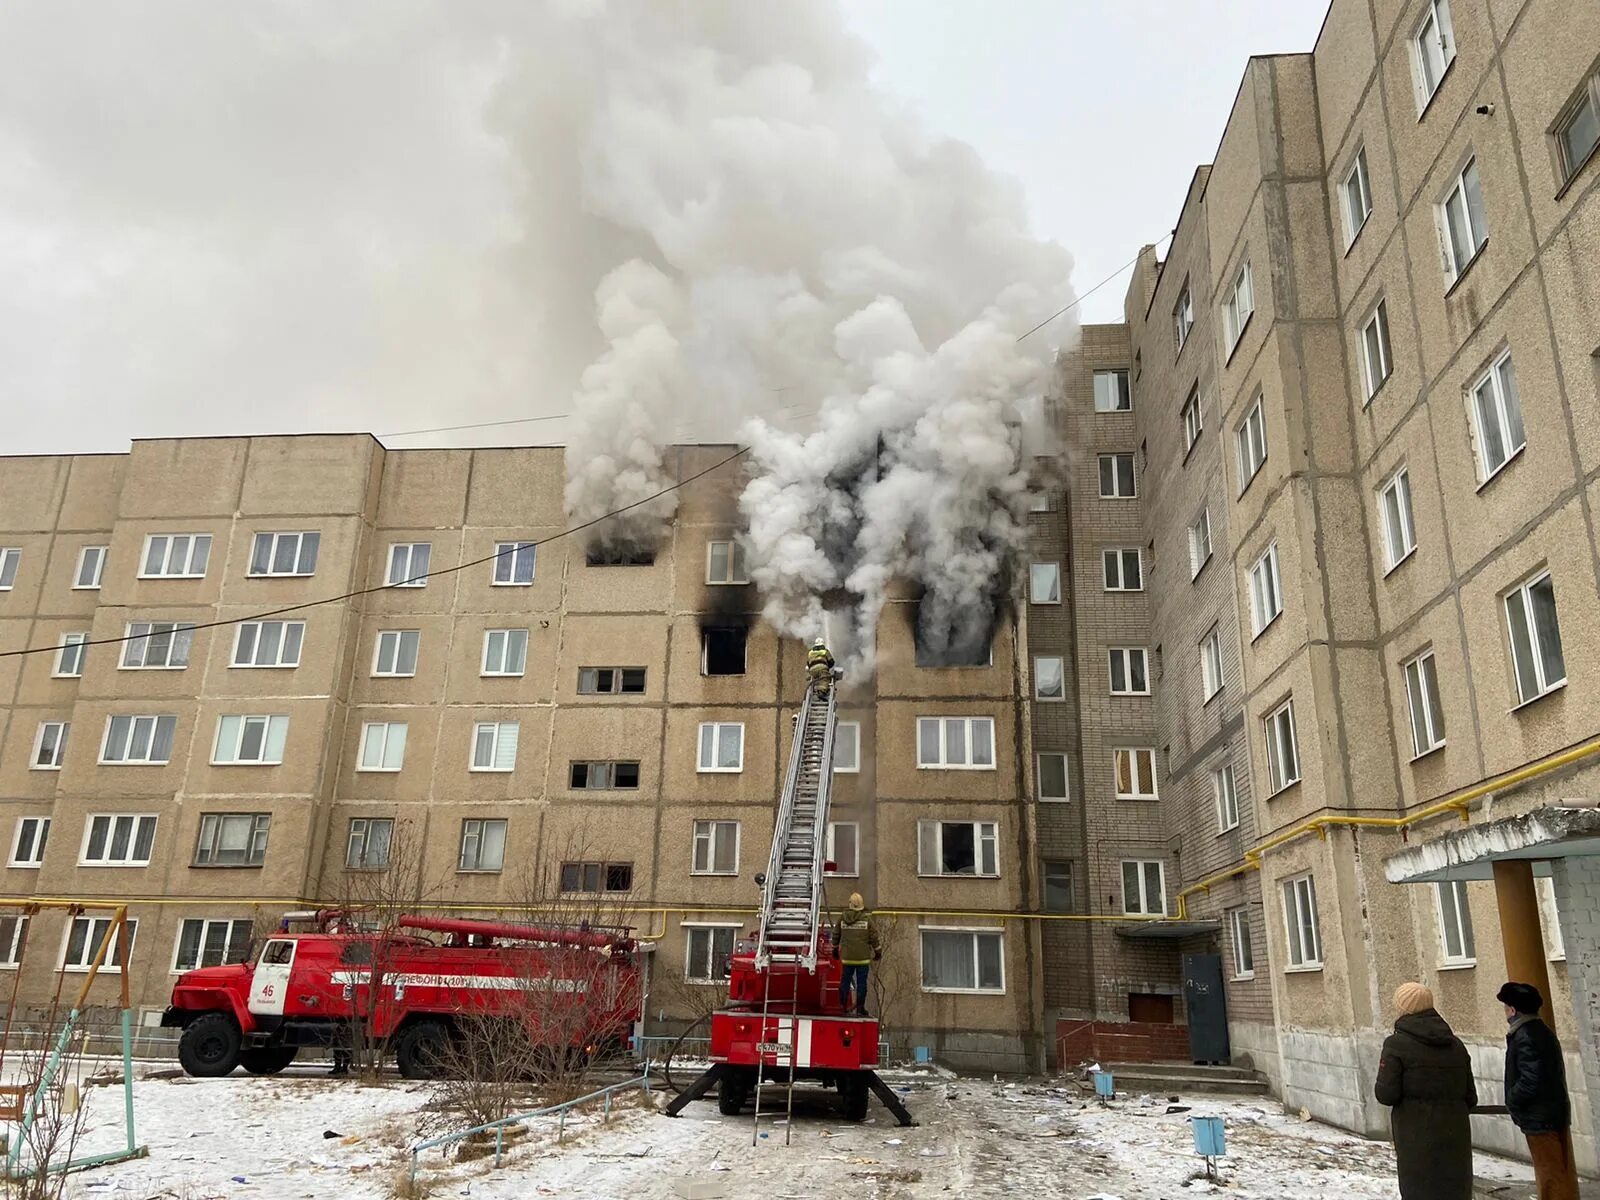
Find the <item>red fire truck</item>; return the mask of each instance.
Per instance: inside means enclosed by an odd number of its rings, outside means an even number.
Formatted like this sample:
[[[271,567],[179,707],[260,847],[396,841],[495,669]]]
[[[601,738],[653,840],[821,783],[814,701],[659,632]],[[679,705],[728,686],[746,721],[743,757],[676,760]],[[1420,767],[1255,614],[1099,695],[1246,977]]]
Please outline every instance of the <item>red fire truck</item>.
[[[254,1074],[274,1074],[291,1064],[301,1047],[350,1048],[359,1036],[395,1055],[402,1076],[419,1080],[437,1075],[447,1043],[464,1021],[480,1018],[515,1020],[524,1025],[534,1046],[579,1053],[626,1044],[641,1010],[640,945],[622,930],[550,927],[409,915],[380,930],[362,926],[360,912],[322,910],[287,915],[283,931],[267,939],[253,962],[192,970],[180,975],[161,1024],[183,1028],[178,1054],[185,1072],[197,1076],[224,1076],[241,1065]],[[294,924],[311,924],[313,932],[290,932]]]

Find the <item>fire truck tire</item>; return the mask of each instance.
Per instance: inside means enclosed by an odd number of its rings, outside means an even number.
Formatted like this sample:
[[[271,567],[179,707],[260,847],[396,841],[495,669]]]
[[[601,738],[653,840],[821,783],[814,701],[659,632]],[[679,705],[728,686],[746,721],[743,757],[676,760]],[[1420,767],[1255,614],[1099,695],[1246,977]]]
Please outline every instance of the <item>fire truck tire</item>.
[[[240,1064],[252,1075],[273,1075],[281,1072],[294,1061],[297,1055],[297,1047],[259,1047],[243,1049],[240,1056]]]
[[[847,1121],[856,1122],[863,1121],[867,1116],[870,1092],[867,1081],[861,1073],[849,1073],[841,1076],[838,1083],[844,1117]]]
[[[717,1084],[719,1113],[728,1116],[738,1116],[750,1094],[749,1080],[730,1072],[723,1075]]]
[[[240,1063],[242,1036],[239,1026],[231,1014],[219,1012],[201,1014],[187,1025],[179,1041],[179,1061],[186,1073],[198,1077],[217,1077],[229,1075]]]
[[[431,1079],[438,1076],[450,1034],[444,1023],[432,1020],[421,1020],[407,1026],[400,1033],[395,1041],[397,1064],[402,1077],[415,1080]]]

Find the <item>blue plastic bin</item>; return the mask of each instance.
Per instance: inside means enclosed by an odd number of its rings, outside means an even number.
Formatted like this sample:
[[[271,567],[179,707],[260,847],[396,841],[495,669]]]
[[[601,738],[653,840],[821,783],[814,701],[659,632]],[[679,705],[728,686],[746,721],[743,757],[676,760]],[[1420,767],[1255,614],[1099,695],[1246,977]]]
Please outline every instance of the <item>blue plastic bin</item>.
[[[1114,1095],[1114,1081],[1112,1073],[1104,1071],[1092,1072],[1093,1080],[1097,1096],[1102,1099],[1111,1099]]]
[[[1191,1117],[1194,1136],[1196,1154],[1210,1158],[1224,1156],[1225,1152],[1224,1119],[1220,1117],[1211,1116]]]

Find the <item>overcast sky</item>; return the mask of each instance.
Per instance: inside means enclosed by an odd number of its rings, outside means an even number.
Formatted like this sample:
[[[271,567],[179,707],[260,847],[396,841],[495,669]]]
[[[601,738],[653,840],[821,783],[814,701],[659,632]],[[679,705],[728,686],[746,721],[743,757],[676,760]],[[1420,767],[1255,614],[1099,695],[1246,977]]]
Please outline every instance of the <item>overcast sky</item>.
[[[111,6],[92,0],[9,0],[0,19],[0,453],[123,450],[132,436],[323,430],[394,431],[565,412],[577,370],[594,356],[592,291],[597,274],[635,251],[624,244],[607,253],[565,232],[588,219],[561,207],[579,154],[532,123],[563,105],[537,89],[552,71],[527,71],[540,21],[530,0],[258,0],[253,4],[182,0]],[[1310,49],[1326,0],[850,0],[845,19],[878,58],[872,77],[885,94],[1019,182],[1036,232],[1070,251],[1077,290],[1088,289],[1171,228],[1193,167],[1213,154],[1248,54]],[[488,444],[564,438],[561,420],[464,434]],[[829,12],[788,9],[776,35],[822,45]],[[1119,319],[1122,277],[1083,303],[1083,320]],[[829,44],[840,79],[858,68]],[[397,446],[450,441],[453,437],[396,439]]]

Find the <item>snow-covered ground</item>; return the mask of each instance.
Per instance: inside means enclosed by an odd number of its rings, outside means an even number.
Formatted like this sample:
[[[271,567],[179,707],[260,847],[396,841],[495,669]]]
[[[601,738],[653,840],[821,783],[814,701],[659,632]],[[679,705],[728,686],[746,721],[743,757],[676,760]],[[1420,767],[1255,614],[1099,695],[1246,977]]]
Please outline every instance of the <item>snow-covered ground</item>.
[[[757,1138],[751,1116],[722,1118],[713,1103],[696,1103],[674,1120],[623,1097],[607,1125],[594,1113],[569,1118],[566,1139],[557,1145],[552,1123],[534,1131],[497,1170],[488,1162],[455,1163],[436,1151],[424,1156],[421,1174],[432,1196],[514,1200],[534,1196],[670,1200],[683,1195],[739,1198],[934,1196],[1146,1200],[1216,1194],[1246,1200],[1306,1198],[1396,1200],[1391,1149],[1285,1113],[1277,1106],[1185,1095],[1188,1112],[1168,1113],[1166,1100],[1120,1099],[1104,1108],[1075,1087],[923,1077],[895,1079],[919,1126],[904,1130],[874,1101],[868,1122],[854,1126],[837,1119],[824,1093],[799,1092],[792,1125],[764,1118]],[[136,1084],[138,1135],[150,1157],[75,1175],[69,1195],[137,1200],[364,1198],[392,1196],[424,1120],[428,1088],[399,1081],[373,1087],[294,1069],[277,1078],[143,1079]],[[1206,1183],[1187,1119],[1192,1115],[1220,1115],[1226,1120],[1228,1156],[1219,1163],[1222,1185]],[[120,1133],[121,1088],[89,1090],[87,1150],[113,1145]],[[1480,1155],[1480,1173],[1512,1180],[1529,1177],[1522,1165]],[[1521,1200],[1529,1190],[1517,1187],[1503,1194]]]

